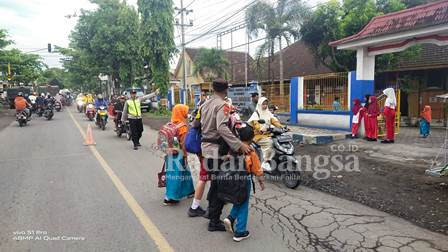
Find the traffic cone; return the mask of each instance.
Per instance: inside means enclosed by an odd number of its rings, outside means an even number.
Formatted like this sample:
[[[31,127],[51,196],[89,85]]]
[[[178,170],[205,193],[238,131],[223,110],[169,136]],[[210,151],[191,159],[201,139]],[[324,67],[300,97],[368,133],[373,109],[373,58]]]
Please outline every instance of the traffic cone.
[[[91,145],[96,145],[96,144],[93,138],[93,132],[90,124],[88,124],[87,131],[87,135],[85,140],[84,145],[88,146]]]

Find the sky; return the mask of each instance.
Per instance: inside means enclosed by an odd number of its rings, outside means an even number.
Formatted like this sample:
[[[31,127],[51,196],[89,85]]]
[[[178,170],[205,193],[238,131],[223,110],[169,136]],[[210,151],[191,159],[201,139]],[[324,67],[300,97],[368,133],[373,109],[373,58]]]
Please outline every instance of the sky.
[[[96,6],[87,0],[0,0],[0,27],[7,30],[10,38],[16,43],[10,47],[18,48],[25,52],[46,49],[35,53],[41,55],[48,67],[62,67],[59,61],[60,55],[46,52],[47,43],[68,48],[70,31],[75,27],[77,21],[76,17],[67,18],[68,15],[79,14],[81,9],[93,10]],[[184,0],[184,6],[193,11],[185,17],[186,22],[192,21],[194,26],[185,28],[187,47],[216,47],[216,33],[233,27],[244,20],[244,7],[254,0]],[[247,39],[246,31],[243,29],[233,33],[233,45],[237,46],[246,43]],[[229,49],[231,45],[231,38],[229,33],[222,38],[222,49]],[[181,42],[179,26],[175,28],[175,37],[176,45],[180,46]],[[252,56],[255,52],[257,47],[261,42],[250,44],[249,49]],[[325,0],[310,0],[306,2],[310,7]],[[137,7],[137,0],[127,0],[128,4]],[[245,51],[248,47],[242,46],[233,50]],[[174,5],[180,7],[181,0],[174,0]],[[173,69],[176,64],[177,58],[173,58],[171,65]],[[195,38],[207,33],[212,33],[199,39]],[[215,32],[209,32],[218,24],[222,24],[217,27]],[[175,19],[180,19],[180,15],[175,14]]]

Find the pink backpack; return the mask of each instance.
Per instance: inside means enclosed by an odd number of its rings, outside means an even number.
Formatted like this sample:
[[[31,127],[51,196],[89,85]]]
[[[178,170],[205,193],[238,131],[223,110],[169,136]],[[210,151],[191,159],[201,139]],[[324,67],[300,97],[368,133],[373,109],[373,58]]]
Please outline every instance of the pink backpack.
[[[173,145],[174,141],[174,137],[177,137],[178,141],[180,141],[178,131],[181,127],[186,126],[186,124],[184,123],[177,124],[170,122],[168,122],[168,123],[162,126],[159,131],[158,135],[157,144],[160,150],[168,154],[167,149],[175,147]]]

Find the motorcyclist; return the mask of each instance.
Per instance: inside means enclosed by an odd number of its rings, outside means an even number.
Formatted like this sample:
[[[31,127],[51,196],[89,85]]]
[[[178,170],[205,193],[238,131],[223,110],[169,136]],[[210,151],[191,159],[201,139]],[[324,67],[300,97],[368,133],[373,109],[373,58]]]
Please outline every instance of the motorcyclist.
[[[19,92],[14,101],[14,104],[16,109],[16,113],[19,113],[23,111],[27,114],[27,120],[30,120],[30,116],[31,116],[30,112],[29,107],[31,107],[30,103],[23,97],[23,93],[21,92]]]
[[[268,130],[271,126],[280,127],[284,127],[274,115],[270,112],[268,108],[269,100],[265,97],[261,97],[258,101],[256,109],[248,121],[254,128],[255,136],[253,141],[260,146],[263,154],[263,159],[262,168],[269,171],[272,170],[269,160],[270,161],[274,155],[273,147],[272,134]],[[265,121],[262,124],[261,120]]]
[[[108,102],[103,98],[102,94],[98,94],[97,97],[97,98],[94,103],[94,105],[97,111],[98,111],[101,106],[104,106],[106,109],[108,105]],[[97,112],[97,122],[99,118],[99,115]],[[107,113],[106,115],[106,122],[107,120]]]
[[[93,104],[94,103],[94,99],[92,95],[91,94],[87,94],[86,99],[86,103],[92,103]]]
[[[49,94],[47,94],[47,98],[46,96],[44,103],[46,107],[53,106],[55,102],[55,98],[53,97]]]
[[[114,104],[114,113],[113,113],[115,118],[114,120],[116,128],[118,127],[118,123],[121,119],[122,114],[124,106],[126,101],[126,97],[123,95],[122,94]]]

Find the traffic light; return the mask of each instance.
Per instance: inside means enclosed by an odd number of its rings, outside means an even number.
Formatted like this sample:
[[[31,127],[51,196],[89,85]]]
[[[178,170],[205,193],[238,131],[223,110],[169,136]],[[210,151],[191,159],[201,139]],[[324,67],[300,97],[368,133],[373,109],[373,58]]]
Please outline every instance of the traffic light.
[[[51,43],[48,43],[48,52],[51,53],[52,52],[52,48]]]

